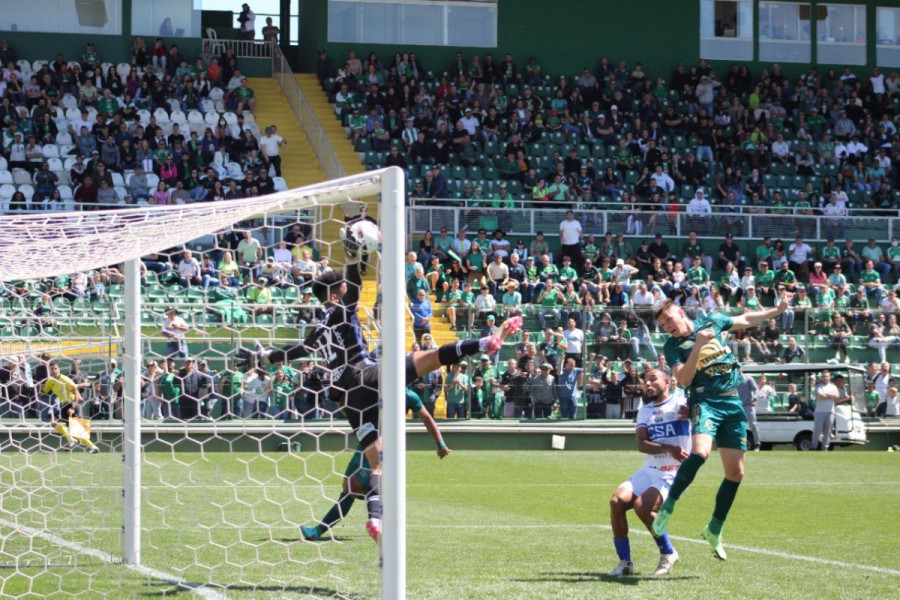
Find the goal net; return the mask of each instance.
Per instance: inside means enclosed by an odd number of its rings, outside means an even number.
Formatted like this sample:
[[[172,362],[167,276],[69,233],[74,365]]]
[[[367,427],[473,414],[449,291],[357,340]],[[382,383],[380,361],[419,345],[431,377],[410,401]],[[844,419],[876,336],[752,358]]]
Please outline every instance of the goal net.
[[[403,252],[405,242],[403,172],[392,167],[258,198],[190,205],[0,217],[0,596],[12,598],[137,598],[149,595],[212,598],[405,598],[405,418],[403,358],[406,334]],[[346,471],[359,445],[331,385],[326,357],[314,352],[295,361],[248,368],[236,359],[239,348],[296,346],[323,316],[309,281],[324,269],[344,269],[344,255],[338,233],[345,224],[345,205],[355,200],[377,209],[383,240],[381,251],[364,258],[358,317],[369,348],[380,357],[383,521],[383,568],[379,569],[379,551],[365,532],[366,501],[344,502],[345,471],[365,482],[365,464]],[[336,513],[343,524],[325,521]]]

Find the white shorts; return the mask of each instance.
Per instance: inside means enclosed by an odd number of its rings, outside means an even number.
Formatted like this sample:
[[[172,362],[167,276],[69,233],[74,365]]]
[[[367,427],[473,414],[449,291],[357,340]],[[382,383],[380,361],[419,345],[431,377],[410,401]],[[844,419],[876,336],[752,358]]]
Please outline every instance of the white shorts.
[[[665,471],[654,468],[645,467],[635,472],[628,480],[621,484],[620,488],[629,489],[636,496],[640,496],[649,489],[654,488],[659,491],[663,501],[667,498],[668,492],[674,480],[677,470]]]

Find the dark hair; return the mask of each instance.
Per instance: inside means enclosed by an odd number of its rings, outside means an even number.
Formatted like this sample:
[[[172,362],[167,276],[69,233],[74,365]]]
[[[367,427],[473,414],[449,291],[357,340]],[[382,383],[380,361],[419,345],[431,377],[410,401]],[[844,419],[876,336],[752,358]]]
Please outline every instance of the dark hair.
[[[336,291],[344,280],[343,273],[339,271],[329,271],[317,277],[312,283],[312,293],[319,301],[323,303],[327,302],[334,291]]]

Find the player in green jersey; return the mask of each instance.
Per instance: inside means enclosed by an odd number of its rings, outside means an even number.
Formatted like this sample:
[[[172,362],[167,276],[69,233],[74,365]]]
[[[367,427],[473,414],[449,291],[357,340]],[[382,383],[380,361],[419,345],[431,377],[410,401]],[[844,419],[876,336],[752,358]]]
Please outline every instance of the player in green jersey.
[[[717,494],[712,518],[701,534],[710,544],[716,557],[725,561],[726,556],[720,532],[743,478],[747,420],[736,389],[743,379],[739,365],[727,342],[727,332],[755,327],[780,314],[787,308],[791,294],[784,292],[777,307],[732,317],[718,313],[692,321],[688,318],[683,309],[671,300],[665,300],[654,307],[654,317],[669,336],[664,345],[664,354],[678,384],[688,389],[693,432],[691,454],[679,468],[668,497],[660,508],[652,526],[654,535],[660,536],[665,532],[676,502],[691,483],[700,467],[705,463],[715,439],[722,462],[725,475]]]
[[[347,515],[356,499],[365,497],[365,491],[368,487],[371,474],[371,468],[365,455],[363,445],[359,444],[345,470],[342,485],[342,490],[339,499],[326,514],[322,521],[314,526],[301,526],[300,530],[305,540],[314,541],[320,540],[325,533],[330,530]],[[441,460],[452,452],[443,439],[437,424],[424,406],[420,397],[414,392],[406,389],[406,403],[407,409],[412,411],[414,416],[419,418],[437,445],[437,452],[438,456]]]

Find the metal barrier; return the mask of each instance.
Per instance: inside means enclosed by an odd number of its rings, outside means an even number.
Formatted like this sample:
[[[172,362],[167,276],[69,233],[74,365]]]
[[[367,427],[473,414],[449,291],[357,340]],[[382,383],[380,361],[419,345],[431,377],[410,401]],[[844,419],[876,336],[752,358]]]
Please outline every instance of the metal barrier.
[[[595,208],[584,205],[571,205],[586,234],[599,235],[598,242],[607,231],[628,236],[646,236],[651,238],[657,233],[671,237],[686,238],[690,230],[696,230],[700,238],[722,240],[728,232],[737,240],[761,240],[766,236],[790,242],[798,235],[811,242],[824,242],[830,237],[841,243],[844,239],[861,240],[858,251],[866,240],[873,238],[884,243],[900,232],[900,224],[897,217],[878,216],[877,211],[853,210],[852,215],[836,220],[827,217],[769,213],[761,214],[742,213],[723,212],[718,205],[714,212],[704,215],[687,214],[682,204],[677,211],[650,204],[630,204],[615,208],[599,205]],[[465,228],[471,232],[484,229],[490,233],[500,228],[509,236],[534,236],[539,230],[549,238],[558,237],[559,225],[570,208],[569,204],[513,201],[514,208],[498,208],[499,201],[492,199],[473,201],[410,198],[408,210],[408,226],[410,234],[422,234],[426,231],[437,232],[444,227],[455,233]]]
[[[214,40],[208,40],[210,44],[214,44],[223,54],[225,49],[231,49],[237,58],[256,59],[267,59],[273,57],[273,48],[278,48],[274,43],[261,40],[250,40],[228,39],[218,38]]]
[[[307,137],[328,180],[342,177],[347,174],[322,126],[305,97],[284,55],[278,46],[272,44],[272,72]]]

